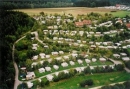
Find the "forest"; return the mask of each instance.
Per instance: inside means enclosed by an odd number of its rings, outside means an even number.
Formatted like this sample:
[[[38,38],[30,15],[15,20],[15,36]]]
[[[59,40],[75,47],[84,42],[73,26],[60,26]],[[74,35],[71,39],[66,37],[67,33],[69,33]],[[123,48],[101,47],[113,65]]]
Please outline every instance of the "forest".
[[[130,3],[130,1],[128,0],[21,0],[23,1],[19,0],[3,0],[5,1],[1,1],[0,6],[0,8],[8,9],[12,9],[27,8],[47,8],[62,7],[74,7],[72,6],[77,7],[98,7],[105,6],[109,6],[117,4],[122,4],[129,5]]]
[[[0,24],[0,71],[1,69],[0,74],[0,89],[12,89],[14,82],[14,78],[15,72],[12,60],[12,47],[15,41],[22,35],[31,29],[32,29],[32,28],[34,24],[35,20],[27,15],[27,14],[20,12],[14,11],[0,10],[0,21],[1,19]]]

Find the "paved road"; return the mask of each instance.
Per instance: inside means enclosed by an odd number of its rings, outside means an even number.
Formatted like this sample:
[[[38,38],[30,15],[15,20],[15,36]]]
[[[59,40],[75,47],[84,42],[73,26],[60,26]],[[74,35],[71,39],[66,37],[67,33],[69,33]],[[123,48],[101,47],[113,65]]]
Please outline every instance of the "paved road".
[[[12,57],[15,70],[15,76],[14,89],[17,89],[18,85],[22,83],[22,82],[18,80],[18,78],[19,72],[18,67],[14,59],[14,54],[15,48],[15,44],[22,39],[26,37],[24,36],[22,37],[16,41],[13,45],[12,50]]]

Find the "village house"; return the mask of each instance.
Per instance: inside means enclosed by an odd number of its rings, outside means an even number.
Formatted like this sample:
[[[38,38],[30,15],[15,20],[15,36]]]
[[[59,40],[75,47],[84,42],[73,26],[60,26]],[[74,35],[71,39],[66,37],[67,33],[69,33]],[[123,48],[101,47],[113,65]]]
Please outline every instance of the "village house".
[[[75,26],[78,27],[83,27],[84,23],[83,25],[83,22],[75,22]]]
[[[43,68],[38,69],[39,71],[39,73],[41,73],[45,72],[45,69]]]
[[[46,76],[46,77],[48,81],[52,81],[54,77],[55,76],[53,76],[50,74]]]
[[[126,25],[129,30],[130,30],[130,23],[127,23]]]
[[[83,27],[85,25],[91,25],[92,23],[92,21],[90,20],[82,20],[84,21],[75,22],[75,26],[78,27]]]
[[[33,85],[33,83],[29,82],[27,82],[27,85],[28,89],[31,89]]]
[[[35,76],[34,72],[27,72],[26,79],[27,80],[36,78],[35,77]]]

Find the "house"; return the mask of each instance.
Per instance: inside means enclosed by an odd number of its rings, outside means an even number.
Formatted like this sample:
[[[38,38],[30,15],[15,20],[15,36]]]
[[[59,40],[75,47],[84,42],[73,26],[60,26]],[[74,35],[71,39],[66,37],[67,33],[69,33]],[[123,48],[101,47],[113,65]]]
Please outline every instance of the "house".
[[[64,59],[67,60],[70,58],[67,56],[63,56]]]
[[[90,63],[92,61],[88,59],[85,59],[86,64],[87,63]]]
[[[104,58],[100,58],[99,59],[101,62],[105,62],[107,60]]]
[[[42,59],[45,58],[45,53],[41,53],[39,54]]]
[[[63,70],[64,73],[67,74],[70,72],[67,70]]]
[[[46,58],[50,58],[50,55],[45,55]]]
[[[33,83],[29,82],[25,83],[27,84],[28,89],[31,89],[33,85]]]
[[[63,58],[60,57],[58,57],[54,59],[58,60],[61,60]]]
[[[81,73],[82,72],[81,68],[75,68],[77,72]]]
[[[79,59],[77,60],[80,65],[81,63],[82,65],[83,61]]]
[[[120,53],[121,56],[127,56],[127,54],[125,53]]]
[[[64,62],[60,65],[63,67],[67,67],[69,65],[65,62]]]
[[[59,51],[59,54],[64,54],[64,52],[63,51]]]
[[[36,56],[33,56],[32,60],[37,60],[38,59],[38,55],[34,55]]]
[[[32,67],[37,65],[37,62],[33,62],[31,65],[31,68],[34,68]]]
[[[53,68],[56,70],[60,69],[59,68],[59,66],[55,65],[53,65]]]
[[[120,58],[120,55],[118,54],[114,54],[112,55],[116,58]]]
[[[45,69],[43,68],[38,69],[39,71],[39,73],[41,73],[45,72]]]
[[[83,25],[83,22],[75,22],[75,26],[78,27],[83,27],[84,23]]]
[[[47,71],[51,71],[51,67],[45,67],[46,72]]]
[[[130,28],[130,23],[127,23],[126,25],[129,30]]]
[[[52,81],[54,77],[55,76],[49,75],[46,76],[46,77],[48,81]]]
[[[91,25],[92,23],[92,21],[90,20],[84,20],[82,21],[84,25]]]
[[[96,62],[98,60],[96,58],[92,58],[92,62]]]
[[[59,74],[59,72],[56,72],[55,75],[58,76]]]
[[[125,61],[129,61],[130,59],[129,57],[122,57],[122,60]]]
[[[71,64],[69,65],[74,65],[76,64],[72,61],[68,62]]]
[[[58,55],[58,52],[51,52],[52,55]]]
[[[27,80],[36,78],[35,77],[35,76],[34,72],[27,72],[26,79]]]

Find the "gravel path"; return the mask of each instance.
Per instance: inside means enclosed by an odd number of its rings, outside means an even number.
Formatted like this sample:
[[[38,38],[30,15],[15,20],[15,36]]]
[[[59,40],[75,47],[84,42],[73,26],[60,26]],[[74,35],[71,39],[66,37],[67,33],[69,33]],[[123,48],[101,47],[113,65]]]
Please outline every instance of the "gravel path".
[[[12,57],[15,70],[15,76],[14,89],[17,89],[18,85],[22,83],[22,82],[18,80],[18,78],[19,72],[18,67],[14,59],[14,54],[15,48],[15,44],[22,39],[26,37],[24,36],[22,37],[16,41],[13,45],[12,50]]]

